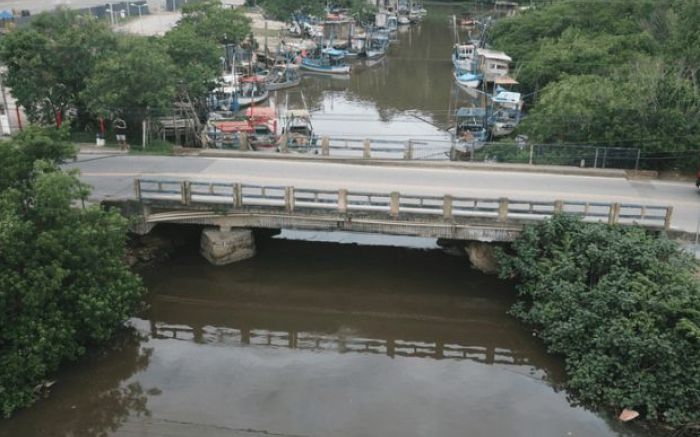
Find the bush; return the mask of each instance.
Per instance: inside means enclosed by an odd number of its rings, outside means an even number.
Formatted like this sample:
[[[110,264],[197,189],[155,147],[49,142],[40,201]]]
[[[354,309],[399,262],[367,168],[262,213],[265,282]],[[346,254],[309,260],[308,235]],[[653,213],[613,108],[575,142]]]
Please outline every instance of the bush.
[[[637,227],[616,227],[600,224],[586,224],[568,216],[558,216],[542,224],[527,228],[513,246],[513,255],[500,254],[503,278],[517,277],[520,283],[517,287],[520,298],[511,310],[512,314],[535,327],[535,332],[546,344],[550,352],[562,355],[565,361],[568,387],[583,404],[594,407],[633,408],[648,419],[675,426],[682,426],[700,420],[700,291],[695,275],[696,264],[691,256],[680,251],[675,243],[663,237],[656,237]]]
[[[0,410],[7,417],[17,408],[30,404],[35,398],[38,386],[65,360],[74,359],[83,353],[86,347],[106,341],[137,308],[143,291],[140,279],[129,271],[124,261],[127,221],[114,212],[83,206],[88,190],[74,175],[62,172],[56,165],[73,151],[52,128],[45,130],[30,128],[18,137],[0,143],[0,157],[14,158],[0,160],[0,174],[11,175],[9,179],[0,179]]]

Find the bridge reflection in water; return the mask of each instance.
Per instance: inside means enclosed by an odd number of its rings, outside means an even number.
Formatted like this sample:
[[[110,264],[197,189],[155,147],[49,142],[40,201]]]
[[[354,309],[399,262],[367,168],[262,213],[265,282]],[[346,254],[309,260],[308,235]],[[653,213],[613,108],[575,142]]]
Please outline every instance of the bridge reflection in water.
[[[153,337],[162,339],[167,338],[182,340],[190,340],[199,343],[219,345],[246,345],[296,349],[318,352],[357,353],[383,354],[392,357],[407,357],[464,360],[465,359],[488,364],[505,364],[526,365],[531,364],[526,354],[493,346],[470,346],[451,343],[417,341],[397,339],[381,339],[354,337],[342,334],[338,335],[331,335],[306,332],[296,332],[272,331],[261,329],[239,329],[223,327],[206,326],[194,328],[182,325],[173,325],[157,322],[153,324]]]

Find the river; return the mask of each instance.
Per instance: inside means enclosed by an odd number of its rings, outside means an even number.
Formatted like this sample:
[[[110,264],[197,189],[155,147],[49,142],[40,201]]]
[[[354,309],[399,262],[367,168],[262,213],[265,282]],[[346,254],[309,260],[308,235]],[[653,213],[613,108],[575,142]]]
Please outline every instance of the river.
[[[258,238],[258,255],[253,259],[225,267],[212,267],[196,253],[196,238],[192,247],[164,264],[142,272],[149,290],[149,310],[128,323],[132,328],[105,351],[94,352],[60,370],[50,396],[0,423],[0,436],[260,436],[614,436],[621,425],[567,402],[567,393],[556,388],[563,375],[560,361],[549,356],[528,329],[505,313],[515,298],[513,285],[469,269],[466,259],[446,254],[428,240],[351,235],[286,232],[275,238]]]

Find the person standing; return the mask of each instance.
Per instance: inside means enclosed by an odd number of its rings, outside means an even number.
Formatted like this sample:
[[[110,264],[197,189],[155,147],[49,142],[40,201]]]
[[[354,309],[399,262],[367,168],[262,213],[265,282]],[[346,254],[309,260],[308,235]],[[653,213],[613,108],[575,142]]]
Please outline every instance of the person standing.
[[[126,122],[122,119],[118,117],[114,120],[113,125],[116,135],[116,140],[120,147],[120,150],[124,150],[128,151],[129,148],[126,142],[126,133],[127,127]]]

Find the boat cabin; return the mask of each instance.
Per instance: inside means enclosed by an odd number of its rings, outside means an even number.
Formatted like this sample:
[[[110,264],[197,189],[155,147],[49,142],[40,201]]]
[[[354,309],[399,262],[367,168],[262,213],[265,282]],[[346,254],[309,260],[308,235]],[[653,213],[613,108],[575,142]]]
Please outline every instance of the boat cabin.
[[[486,82],[493,82],[498,78],[507,76],[509,72],[509,65],[512,61],[512,59],[502,51],[492,50],[491,49],[479,48],[477,52],[480,68]]]

